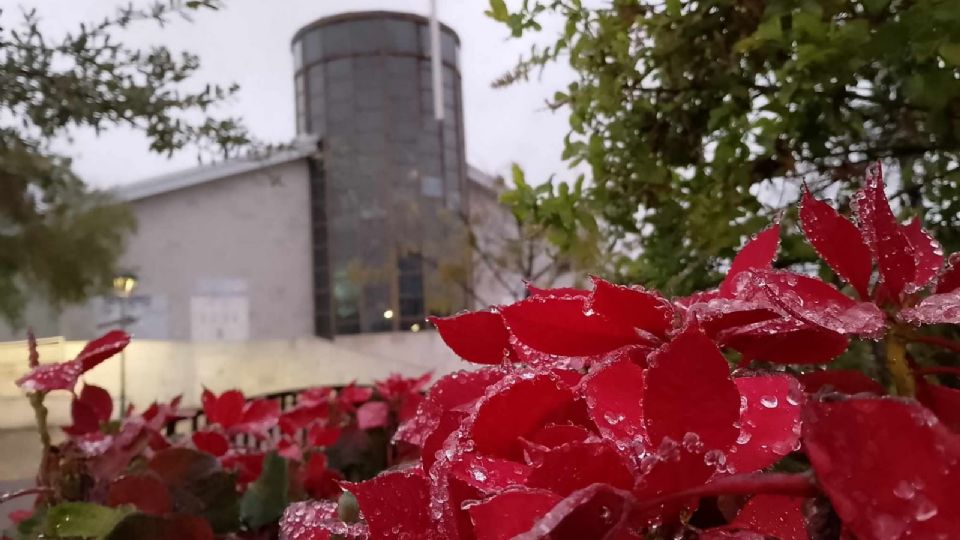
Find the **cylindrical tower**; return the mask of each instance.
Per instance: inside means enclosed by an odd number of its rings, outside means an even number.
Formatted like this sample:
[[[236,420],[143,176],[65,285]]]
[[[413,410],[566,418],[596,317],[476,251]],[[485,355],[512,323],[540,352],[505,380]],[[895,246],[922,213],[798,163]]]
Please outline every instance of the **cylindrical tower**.
[[[416,15],[388,12],[361,12],[323,18],[299,30],[293,38],[298,132],[320,136],[324,159],[312,173],[316,318],[317,335],[396,330],[420,330],[426,315],[451,313],[465,307],[470,258],[464,223],[467,193],[459,63],[459,38],[450,27],[440,26],[445,119],[437,121],[433,105],[429,20]]]

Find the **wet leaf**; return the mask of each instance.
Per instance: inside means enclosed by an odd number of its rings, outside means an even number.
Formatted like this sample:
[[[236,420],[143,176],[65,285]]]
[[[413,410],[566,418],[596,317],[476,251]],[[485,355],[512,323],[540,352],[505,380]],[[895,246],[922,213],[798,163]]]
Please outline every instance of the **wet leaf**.
[[[824,261],[841,277],[852,285],[862,299],[869,299],[869,285],[873,263],[870,250],[856,226],[838,213],[829,205],[816,199],[805,189],[800,204],[800,224],[807,239]]]
[[[282,514],[288,503],[288,462],[274,452],[270,452],[265,457],[262,473],[258,479],[248,487],[240,502],[240,512],[241,520],[250,528],[256,530],[278,520]]]

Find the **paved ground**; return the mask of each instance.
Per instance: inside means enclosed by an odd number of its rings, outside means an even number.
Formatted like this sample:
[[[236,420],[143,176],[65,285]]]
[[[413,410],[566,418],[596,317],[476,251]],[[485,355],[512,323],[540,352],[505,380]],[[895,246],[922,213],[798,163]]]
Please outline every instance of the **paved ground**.
[[[40,447],[39,438],[33,429],[26,430],[8,430],[0,431],[0,493],[5,493],[33,486],[33,478],[36,473],[40,457]],[[0,532],[9,526],[8,514],[14,510],[30,508],[34,497],[23,497],[8,502],[0,506]]]

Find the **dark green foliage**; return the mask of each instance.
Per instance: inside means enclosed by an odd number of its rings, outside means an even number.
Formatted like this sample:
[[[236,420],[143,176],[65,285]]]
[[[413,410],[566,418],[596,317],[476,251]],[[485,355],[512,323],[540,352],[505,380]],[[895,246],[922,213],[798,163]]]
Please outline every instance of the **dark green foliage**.
[[[288,462],[275,452],[270,452],[265,457],[260,477],[245,491],[240,504],[240,510],[241,520],[251,529],[255,530],[272,523],[276,523],[282,514],[288,503]]]
[[[220,0],[208,0],[185,3],[169,1],[119,9],[114,17],[83,26],[64,36],[45,35],[37,12],[25,12],[16,27],[0,27],[0,152],[0,318],[18,323],[28,294],[45,297],[52,305],[81,301],[105,289],[116,271],[115,264],[123,249],[124,237],[134,228],[130,213],[103,193],[90,189],[72,173],[70,159],[53,151],[51,142],[68,136],[77,128],[91,128],[98,133],[116,126],[132,127],[146,134],[152,151],[168,154],[188,146],[197,146],[206,154],[227,155],[250,143],[245,131],[234,119],[219,120],[206,116],[209,109],[231,95],[236,89],[208,85],[195,93],[181,90],[181,85],[193,77],[199,65],[197,57],[186,53],[178,55],[163,47],[139,49],[126,46],[111,37],[117,31],[141,21],[161,22],[198,8],[218,8]],[[0,10],[5,22],[15,15]]]
[[[893,167],[897,198],[905,215],[922,214],[934,234],[952,251],[960,248],[960,15],[955,0],[774,0],[730,0],[676,1],[617,0],[587,7],[578,0],[527,0],[513,13],[500,1],[491,1],[489,15],[507,25],[515,36],[538,31],[542,17],[559,16],[567,23],[547,47],[538,47],[498,84],[510,84],[553,62],[569,62],[577,79],[555,96],[554,104],[570,112],[570,127],[564,157],[571,164],[589,164],[593,183],[583,194],[616,238],[638,236],[640,249],[620,264],[624,279],[657,286],[671,293],[684,293],[716,283],[721,262],[730,258],[746,236],[755,232],[795,198],[801,179],[845,205],[866,164],[881,158]],[[788,242],[780,259],[789,263],[807,260],[809,255]]]

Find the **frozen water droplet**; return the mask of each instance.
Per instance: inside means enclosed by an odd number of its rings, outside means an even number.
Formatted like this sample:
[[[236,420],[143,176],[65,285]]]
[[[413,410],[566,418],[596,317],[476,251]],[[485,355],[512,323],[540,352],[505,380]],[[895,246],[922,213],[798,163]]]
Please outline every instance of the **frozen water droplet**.
[[[760,398],[760,402],[764,407],[769,408],[773,408],[777,407],[778,403],[777,397],[765,395]]]
[[[903,480],[898,483],[893,492],[896,497],[903,499],[908,500],[914,497],[916,490],[910,482]]]
[[[698,453],[702,451],[704,447],[704,445],[697,433],[691,432],[687,432],[682,439],[682,446],[688,451],[692,453]]]
[[[923,522],[933,518],[937,515],[938,511],[937,507],[933,503],[926,499],[922,499],[918,501],[914,515],[917,521]]]
[[[746,444],[751,440],[752,434],[746,431],[742,431],[739,435],[736,442],[741,445]]]

